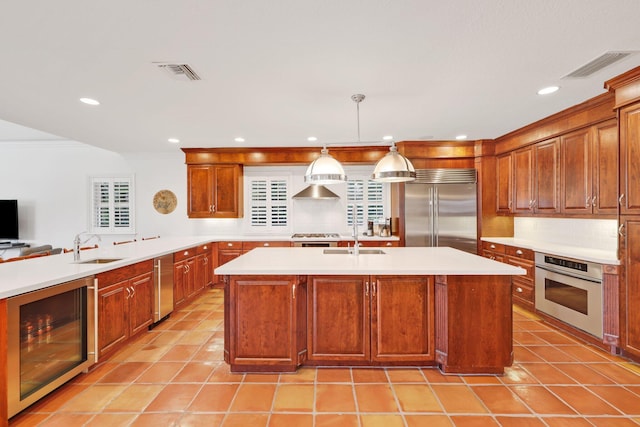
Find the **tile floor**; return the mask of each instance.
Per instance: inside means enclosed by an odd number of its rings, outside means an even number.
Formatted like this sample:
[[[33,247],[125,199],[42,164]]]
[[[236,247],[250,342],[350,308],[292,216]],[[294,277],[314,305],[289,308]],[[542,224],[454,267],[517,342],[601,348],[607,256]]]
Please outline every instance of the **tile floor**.
[[[231,374],[222,359],[223,335],[223,310],[222,291],[216,289],[208,291],[196,301],[87,374],[80,376],[12,419],[11,426],[178,426],[307,427],[344,426],[379,427],[450,426],[608,426],[640,426],[640,367],[579,342],[551,328],[529,313],[516,308],[514,312],[514,340],[515,362],[503,376],[444,376],[437,369],[403,368],[374,369],[360,368],[302,368],[296,374],[248,375]]]

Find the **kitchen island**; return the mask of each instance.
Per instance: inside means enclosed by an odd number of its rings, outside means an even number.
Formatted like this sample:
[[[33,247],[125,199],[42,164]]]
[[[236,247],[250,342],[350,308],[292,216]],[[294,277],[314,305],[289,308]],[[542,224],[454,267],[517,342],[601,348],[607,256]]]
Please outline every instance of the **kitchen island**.
[[[525,274],[525,270],[450,248],[399,248],[361,250],[359,255],[349,254],[345,249],[325,248],[258,248],[217,268],[214,273],[225,276],[225,360],[234,372],[293,372],[301,365],[330,366],[437,366],[445,373],[472,374],[501,374],[512,362],[512,331],[511,276]]]

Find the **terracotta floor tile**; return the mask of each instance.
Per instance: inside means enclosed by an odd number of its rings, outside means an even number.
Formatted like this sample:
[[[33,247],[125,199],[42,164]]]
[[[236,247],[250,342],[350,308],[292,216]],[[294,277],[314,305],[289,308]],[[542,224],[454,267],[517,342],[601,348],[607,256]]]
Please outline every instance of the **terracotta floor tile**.
[[[223,343],[210,344],[203,345],[194,355],[191,361],[197,361],[210,363],[214,364],[218,364],[222,362],[223,347]]]
[[[208,339],[210,335],[210,331],[202,331],[197,330],[191,331],[186,333],[178,340],[176,344],[185,345],[202,345]]]
[[[282,383],[314,383],[316,376],[316,369],[314,368],[302,367],[304,368],[299,368],[295,374],[281,374],[279,380]]]
[[[546,384],[576,384],[575,380],[565,374],[554,366],[548,363],[523,363],[520,365],[541,383]]]
[[[165,361],[181,361],[185,362],[190,360],[199,348],[201,346],[191,345],[174,345],[164,354],[160,360]]]
[[[420,383],[425,383],[426,380],[420,369],[416,368],[409,369],[395,368],[390,369],[386,369],[389,380],[393,383],[401,383],[405,382]]]
[[[158,346],[154,344],[150,344],[131,352],[127,357],[122,360],[123,362],[127,361],[128,362],[155,362],[161,359],[171,348],[171,343],[163,346]]]
[[[393,392],[389,384],[356,384],[355,389],[358,408],[360,412],[397,412],[398,409],[393,396]]]
[[[216,366],[214,366],[210,363],[202,362],[195,362],[191,361],[186,363],[181,371],[173,378],[172,382],[177,383],[182,382],[201,383],[206,382],[209,377],[212,373]]]
[[[162,333],[158,333],[155,339],[149,343],[158,346],[163,346],[176,344],[186,333],[182,331],[163,331]]]
[[[188,408],[189,411],[202,412],[214,412],[227,411],[238,389],[239,384],[205,384],[197,393],[191,404]]]
[[[109,412],[143,412],[144,410],[163,389],[165,385],[139,384],[133,384],[116,397],[104,407],[104,411]]]
[[[57,411],[75,397],[80,394],[90,386],[86,384],[81,384],[67,383],[54,392],[35,403],[25,410],[25,412],[40,412],[49,413]]]
[[[243,381],[245,383],[278,383],[280,375],[278,374],[262,374],[256,373],[258,374],[245,374]]]
[[[202,385],[192,384],[169,384],[162,389],[151,403],[147,406],[146,411],[150,412],[157,411],[182,411],[187,408],[200,389]]]
[[[373,415],[368,414],[364,415],[361,415],[361,419],[362,427],[404,427],[405,424],[401,415]]]
[[[150,427],[169,426],[176,425],[182,414],[179,412],[165,412],[161,413],[144,413],[139,415],[133,422],[129,427]]]
[[[183,362],[157,362],[152,365],[136,379],[136,383],[153,383],[160,384],[167,383],[184,367],[185,363]]]
[[[537,414],[546,414],[551,415],[566,414],[575,415],[575,412],[569,407],[552,394],[545,388],[541,386],[536,386],[521,385],[517,386],[511,386],[511,388],[524,402],[527,405]]]
[[[640,384],[640,375],[623,367],[616,363],[605,363],[603,364],[593,364],[589,366],[593,369],[612,379],[617,383],[622,384]]]
[[[221,364],[215,369],[209,378],[207,382],[219,382],[238,383],[242,382],[244,378],[244,374],[240,374],[232,373],[230,371],[229,365],[225,364]]]
[[[463,385],[432,385],[432,388],[443,407],[446,412],[451,413],[457,413],[478,414],[487,413],[486,409],[482,403],[473,392],[469,386]]]
[[[573,357],[566,353],[562,351],[562,347],[548,346],[539,346],[533,345],[531,346],[527,346],[527,349],[543,359],[543,360],[551,363],[566,362],[576,362],[577,360]]]
[[[463,379],[459,376],[455,375],[446,375],[442,373],[436,368],[424,368],[420,370],[422,370],[423,374],[427,378],[427,382],[432,383],[463,383]]]
[[[353,382],[357,384],[360,383],[389,383],[384,369],[380,368],[353,368],[352,370]]]
[[[304,414],[283,414],[275,413],[271,415],[269,420],[268,427],[313,427],[313,416]]]
[[[177,424],[178,427],[219,427],[221,424],[226,414],[212,414],[192,413],[188,413],[183,415],[180,419]]]
[[[35,414],[23,412],[13,417],[9,422],[9,426],[14,427],[30,427],[44,425],[44,421],[52,415],[48,413],[41,413],[43,414],[35,413]]]
[[[538,344],[543,345],[548,343],[546,341],[534,333],[532,332],[522,330],[520,331],[513,331],[513,337],[514,343],[521,345],[525,345]]]
[[[582,345],[561,345],[561,350],[574,358],[579,362],[592,363],[601,363],[611,361],[605,354],[590,347]]]
[[[621,386],[587,386],[587,389],[595,393],[604,400],[625,414],[636,416],[640,415],[640,396],[628,390]]]
[[[556,364],[555,367],[578,382],[583,385],[596,385],[613,384],[613,380],[598,372],[590,368],[591,364],[575,363],[568,364]]]
[[[73,413],[54,413],[44,421],[42,425],[48,427],[62,427],[77,426],[81,426],[88,422],[94,415],[93,414]]]
[[[349,384],[326,384],[322,383],[316,385],[315,410],[318,412],[356,412],[353,386]]]
[[[449,427],[453,425],[447,416],[441,415],[405,415],[405,420],[407,424],[407,427]]]
[[[97,382],[101,378],[112,370],[121,365],[120,363],[112,362],[104,362],[93,368],[89,372],[85,374],[84,373],[79,375],[70,381],[70,383],[75,383],[92,384]]]
[[[244,412],[248,411],[259,412],[270,412],[273,405],[273,402],[276,389],[276,384],[250,384],[244,383],[240,385],[234,400],[229,411],[236,412]]]
[[[515,364],[511,367],[504,368],[505,374],[499,379],[505,384],[539,384],[539,381],[528,372],[522,368],[521,364]]]
[[[118,414],[102,413],[92,418],[88,423],[84,424],[84,427],[118,427],[130,425],[135,419],[139,415],[136,413]]]
[[[78,395],[70,399],[69,402],[60,408],[59,412],[99,412],[114,398],[124,391],[127,387],[126,385],[122,385],[94,385],[89,387]]]
[[[405,412],[442,412],[442,408],[431,389],[427,384],[393,384],[393,390],[394,390],[401,408]]]
[[[514,362],[522,363],[527,362],[543,362],[546,361],[538,355],[534,353],[526,347],[517,345],[514,345],[513,348],[514,358]]]
[[[531,333],[545,342],[554,345],[574,345],[579,342],[574,338],[564,333],[557,331],[535,331]]]
[[[201,322],[197,320],[182,320],[174,322],[173,322],[169,328],[170,330],[183,331],[191,331],[195,329],[198,325]]]
[[[501,427],[546,427],[546,424],[540,419],[534,416],[497,416],[496,420]]]
[[[597,427],[637,427],[637,423],[631,419],[625,418],[613,418],[609,417],[607,418],[587,418],[587,420]]]
[[[622,415],[619,411],[582,386],[548,386],[549,390],[556,395],[579,413],[583,415]]]
[[[473,375],[469,376],[463,376],[462,378],[465,383],[471,385],[475,384],[496,385],[502,384],[501,376],[493,375]]]
[[[316,376],[318,382],[346,382],[351,383],[352,379],[351,374],[351,368],[318,368]]]
[[[226,416],[221,425],[221,427],[266,427],[268,422],[269,414],[237,414],[231,413]]]
[[[472,390],[484,404],[490,412],[500,414],[527,414],[531,413],[528,408],[524,405],[515,393],[508,386],[473,386]]]
[[[580,417],[542,417],[541,419],[545,421],[549,427],[592,427],[593,425],[588,421],[584,418]]]
[[[456,427],[483,427],[500,426],[494,419],[489,416],[467,416],[458,415],[456,416],[451,416],[451,419]]]
[[[119,365],[100,378],[99,383],[131,383],[152,365],[148,362],[126,362]]]
[[[319,414],[315,416],[315,427],[360,427],[360,424],[358,415],[344,414]]]
[[[280,384],[277,388],[273,409],[276,412],[309,412],[313,411],[314,401],[314,386],[311,384]]]

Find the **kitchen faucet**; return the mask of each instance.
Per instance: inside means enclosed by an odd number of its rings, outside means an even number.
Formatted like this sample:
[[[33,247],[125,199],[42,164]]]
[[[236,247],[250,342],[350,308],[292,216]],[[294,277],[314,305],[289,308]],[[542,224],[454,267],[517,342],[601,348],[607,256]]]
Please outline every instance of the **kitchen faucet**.
[[[354,242],[353,255],[359,256],[359,248],[360,244],[358,240],[358,234],[357,217],[357,213],[356,206],[354,203],[353,208],[353,215],[352,217],[353,229]]]
[[[82,242],[80,237],[81,235],[86,233],[86,231],[82,232],[77,234],[74,238],[74,244],[73,251],[74,261],[79,261],[80,259],[80,247],[81,245],[86,243],[90,240],[95,237],[98,241],[102,241],[99,235],[95,234],[91,234],[87,239]]]

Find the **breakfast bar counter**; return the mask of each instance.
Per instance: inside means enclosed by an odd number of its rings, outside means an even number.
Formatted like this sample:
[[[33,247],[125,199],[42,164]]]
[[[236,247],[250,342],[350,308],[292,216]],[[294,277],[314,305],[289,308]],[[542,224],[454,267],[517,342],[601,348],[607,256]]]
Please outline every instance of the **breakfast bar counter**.
[[[343,248],[258,248],[217,268],[214,273],[225,276],[225,359],[233,372],[293,372],[301,365],[328,366],[436,366],[446,373],[471,374],[501,374],[512,362],[512,331],[511,276],[526,273],[522,269],[446,247],[432,248],[400,248],[361,249],[357,256]]]

